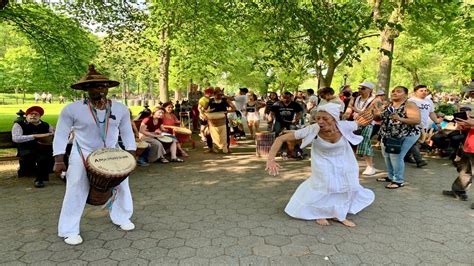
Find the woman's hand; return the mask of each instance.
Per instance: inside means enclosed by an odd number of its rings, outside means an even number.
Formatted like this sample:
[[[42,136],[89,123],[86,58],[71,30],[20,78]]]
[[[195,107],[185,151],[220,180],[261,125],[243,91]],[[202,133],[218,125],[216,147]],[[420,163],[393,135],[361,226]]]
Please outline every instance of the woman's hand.
[[[474,119],[470,118],[469,118],[466,120],[458,118],[456,118],[456,123],[457,121],[458,126],[460,126],[464,128],[469,128],[474,126]]]
[[[269,174],[273,176],[275,176],[279,174],[279,169],[282,167],[273,159],[268,159],[266,163],[266,166],[265,171],[268,171]]]

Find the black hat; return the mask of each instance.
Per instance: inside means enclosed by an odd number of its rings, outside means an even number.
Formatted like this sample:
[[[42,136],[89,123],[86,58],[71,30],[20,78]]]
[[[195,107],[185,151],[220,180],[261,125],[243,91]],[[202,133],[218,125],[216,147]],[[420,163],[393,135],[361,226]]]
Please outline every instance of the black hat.
[[[88,73],[84,76],[76,83],[71,85],[71,88],[79,90],[87,90],[90,88],[94,88],[99,86],[108,88],[118,86],[120,83],[117,81],[110,80],[106,77],[96,71],[94,65],[90,64],[88,68]]]
[[[246,93],[250,92],[249,91],[247,88],[243,87],[244,88],[239,88],[240,91]]]

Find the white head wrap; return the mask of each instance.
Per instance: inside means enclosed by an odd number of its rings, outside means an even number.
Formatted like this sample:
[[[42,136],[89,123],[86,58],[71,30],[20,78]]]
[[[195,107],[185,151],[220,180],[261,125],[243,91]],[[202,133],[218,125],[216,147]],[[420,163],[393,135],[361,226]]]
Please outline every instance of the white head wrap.
[[[336,121],[340,121],[340,105],[333,103],[326,103],[328,104],[324,104],[317,107],[317,111],[323,111],[328,113],[333,117],[334,117]]]

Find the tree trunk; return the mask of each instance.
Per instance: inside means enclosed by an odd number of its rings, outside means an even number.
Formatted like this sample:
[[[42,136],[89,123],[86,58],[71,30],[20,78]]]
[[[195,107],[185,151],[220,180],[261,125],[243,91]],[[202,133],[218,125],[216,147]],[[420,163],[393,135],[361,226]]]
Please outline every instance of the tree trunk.
[[[400,32],[393,26],[391,26],[387,23],[381,33],[381,41],[380,54],[379,69],[377,85],[378,88],[387,91],[389,90],[394,47],[394,43],[395,39],[399,36]],[[392,11],[388,20],[392,24],[397,24],[401,22],[402,18],[405,8],[408,4],[408,0],[401,0],[395,8]],[[382,15],[380,9],[381,11],[381,6],[382,0],[376,0],[374,6],[373,12],[375,21],[380,20]]]
[[[168,44],[166,44],[169,34],[169,28],[164,28],[160,33],[160,55],[159,78],[159,91],[160,101],[164,103],[169,101],[168,92],[169,70],[170,52],[170,48]]]
[[[387,27],[381,32],[381,47],[380,52],[381,50],[379,65],[378,81],[377,86],[379,89],[383,89],[384,91],[388,91],[390,86],[390,82],[392,63],[394,43],[394,39],[391,36],[391,30]]]
[[[411,72],[410,70],[410,72],[412,76],[413,87],[414,87],[420,84],[419,76],[418,75],[417,70],[415,67],[414,70],[413,68]]]

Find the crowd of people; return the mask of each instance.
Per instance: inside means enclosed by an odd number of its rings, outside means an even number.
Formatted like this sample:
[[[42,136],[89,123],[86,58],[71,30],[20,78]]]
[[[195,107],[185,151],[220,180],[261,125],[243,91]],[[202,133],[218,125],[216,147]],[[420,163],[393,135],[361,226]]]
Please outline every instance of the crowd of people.
[[[462,106],[452,117],[435,111],[433,99],[426,85],[416,85],[412,91],[402,85],[392,88],[389,101],[384,91],[375,91],[375,84],[366,81],[359,84],[356,92],[344,85],[338,96],[330,86],[319,89],[278,94],[273,92],[260,98],[247,88],[240,88],[237,95],[227,95],[221,87],[207,87],[201,92],[198,86],[193,85],[185,102],[165,102],[152,110],[147,107],[135,118],[124,104],[107,99],[108,89],[120,84],[98,73],[91,64],[88,74],[70,87],[87,92],[87,98],[66,105],[61,112],[55,129],[41,119],[44,109],[36,105],[29,108],[23,121],[17,121],[12,127],[12,140],[17,143],[21,169],[29,169],[36,178],[33,184],[39,188],[45,187],[51,167],[58,177],[65,174],[67,182],[57,233],[67,244],[74,245],[82,243],[79,224],[89,194],[90,185],[85,157],[99,149],[119,147],[133,155],[138,165],[145,166],[151,163],[182,163],[189,155],[183,147],[184,142],[191,140],[192,131],[184,127],[180,119],[183,109],[188,115],[190,125],[199,135],[207,153],[231,153],[231,144],[239,138],[255,139],[261,129],[260,120],[265,120],[268,126],[267,131],[276,136],[267,158],[266,169],[271,175],[278,175],[280,167],[275,158],[284,154],[292,158],[304,158],[304,147],[311,146],[311,176],[299,186],[284,211],[292,217],[315,221],[321,225],[329,225],[331,219],[350,227],[356,224],[346,218],[348,213],[357,213],[374,202],[374,193],[360,185],[357,156],[363,158],[366,165],[361,175],[372,176],[379,172],[373,163],[374,148],[380,146],[388,176],[375,179],[386,184],[386,189],[399,189],[405,186],[405,162],[413,162],[420,168],[427,165],[420,152],[420,148],[448,152],[459,173],[450,190],[443,191],[444,195],[464,200],[468,199],[466,192],[472,181],[472,165],[474,158],[474,121],[469,106]],[[134,206],[126,177],[120,184],[113,188],[113,194],[108,203],[112,222],[127,231],[136,228],[131,221]],[[466,91],[468,98],[474,97],[474,89]]]

